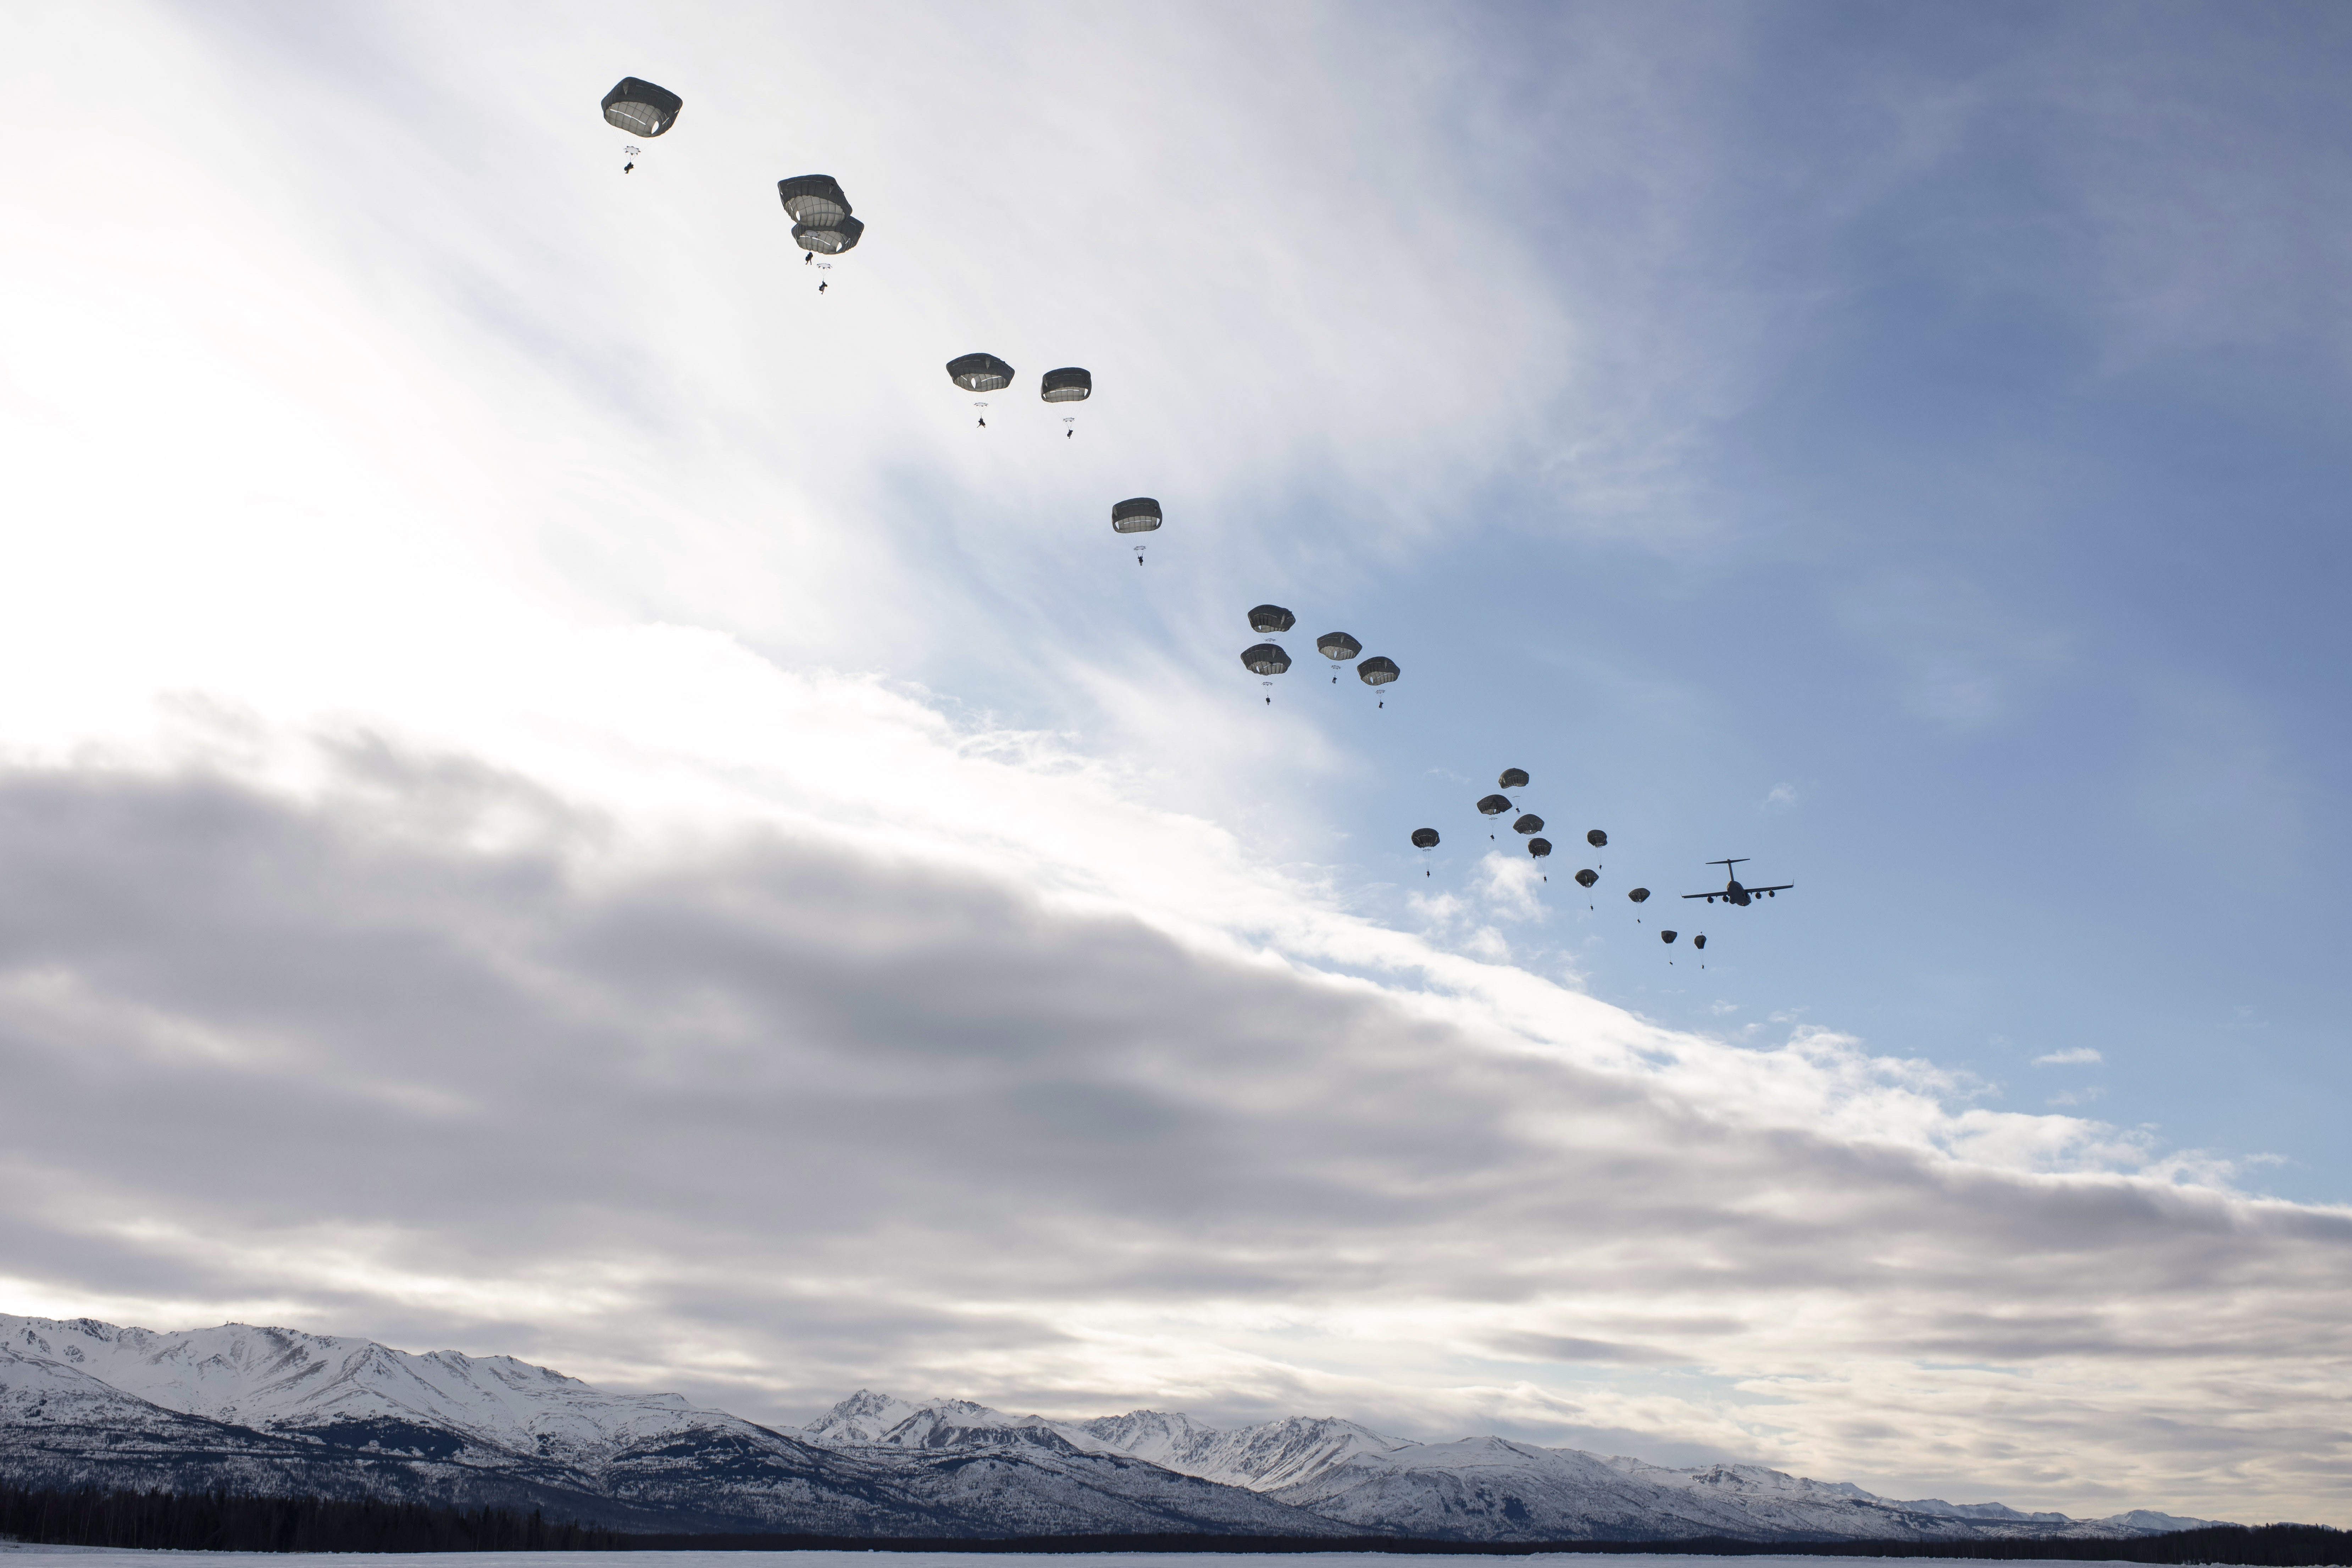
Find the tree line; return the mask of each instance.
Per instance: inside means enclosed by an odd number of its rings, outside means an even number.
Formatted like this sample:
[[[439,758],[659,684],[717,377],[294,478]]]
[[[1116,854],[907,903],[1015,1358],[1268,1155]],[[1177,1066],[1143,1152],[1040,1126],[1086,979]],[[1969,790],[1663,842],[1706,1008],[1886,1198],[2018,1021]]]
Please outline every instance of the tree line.
[[[410,1502],[157,1490],[33,1489],[0,1482],[0,1536],[28,1542],[117,1548],[264,1552],[394,1552],[623,1549],[630,1541],[616,1531],[488,1506],[475,1509]]]
[[[1003,1537],[868,1537],[769,1533],[641,1533],[488,1506],[473,1509],[414,1502],[157,1490],[34,1489],[0,1481],[0,1536],[26,1542],[114,1548],[265,1552],[377,1552],[672,1550],[836,1550],[1047,1553],[1140,1552],[1248,1554],[1347,1552],[1442,1555],[1527,1555],[1553,1552],[2042,1560],[2175,1564],[2241,1564],[2260,1568],[2352,1568],[2352,1531],[2295,1523],[2200,1528],[2154,1536],[2078,1539],[2018,1538],[1911,1540],[1752,1541],[1717,1537],[1634,1541],[1455,1542],[1384,1536],[1347,1538],[1203,1535],[1190,1533]]]

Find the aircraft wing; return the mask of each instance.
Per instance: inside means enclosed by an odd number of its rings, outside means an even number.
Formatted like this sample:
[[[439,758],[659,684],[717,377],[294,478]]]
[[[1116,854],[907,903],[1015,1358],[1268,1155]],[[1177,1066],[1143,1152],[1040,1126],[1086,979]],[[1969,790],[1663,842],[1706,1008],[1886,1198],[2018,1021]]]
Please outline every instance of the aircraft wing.
[[[1680,895],[1685,898],[1703,898],[1711,899],[1725,895],[1718,892],[1712,893],[1703,893]]]
[[[1794,884],[1775,884],[1762,887],[1748,887],[1744,890],[1751,894],[1762,894],[1792,889]]]

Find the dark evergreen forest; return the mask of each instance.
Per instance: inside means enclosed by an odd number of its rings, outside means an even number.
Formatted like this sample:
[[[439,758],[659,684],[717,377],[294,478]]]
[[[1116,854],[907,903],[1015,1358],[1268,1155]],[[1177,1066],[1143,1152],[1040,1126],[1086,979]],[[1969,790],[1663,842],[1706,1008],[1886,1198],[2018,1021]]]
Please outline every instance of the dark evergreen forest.
[[[1200,1535],[1078,1535],[991,1539],[742,1534],[636,1534],[489,1507],[472,1510],[411,1503],[164,1491],[29,1489],[0,1481],[0,1537],[29,1542],[133,1549],[299,1552],[404,1552],[515,1551],[833,1550],[1022,1552],[1184,1552],[1236,1554],[1349,1552],[1443,1555],[1527,1555],[1553,1552],[1920,1558],[2267,1565],[2294,1568],[2352,1564],[2352,1532],[2317,1525],[2226,1526],[2132,1538],[1900,1541],[1743,1541],[1720,1538],[1530,1542],[1446,1542],[1382,1536],[1345,1539]]]
[[[26,1542],[201,1551],[310,1552],[382,1552],[618,1549],[629,1542],[615,1531],[487,1507],[475,1510],[394,1502],[162,1491],[33,1490],[0,1482],[0,1535]]]

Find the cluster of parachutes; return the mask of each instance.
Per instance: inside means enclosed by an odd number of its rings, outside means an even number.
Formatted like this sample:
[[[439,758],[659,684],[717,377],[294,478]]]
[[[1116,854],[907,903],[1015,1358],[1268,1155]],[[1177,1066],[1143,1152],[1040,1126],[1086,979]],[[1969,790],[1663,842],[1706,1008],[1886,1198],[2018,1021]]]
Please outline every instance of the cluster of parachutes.
[[[814,259],[819,256],[837,256],[856,246],[866,225],[853,214],[851,203],[835,178],[824,174],[807,174],[779,180],[777,192],[786,213],[793,222],[793,240]],[[667,89],[634,77],[625,77],[603,98],[602,108],[606,122],[633,135],[651,140],[664,135],[674,126],[683,108],[683,99]],[[624,172],[632,171],[642,150],[631,144]]]
[[[946,371],[953,384],[975,394],[1009,389],[1018,373],[1009,362],[991,353],[976,352],[957,357],[947,363]],[[1092,395],[1093,379],[1089,370],[1073,366],[1048,371],[1041,379],[1041,401],[1050,405],[1084,402]],[[978,428],[986,428],[985,414],[977,417]],[[1075,423],[1075,414],[1063,417],[1066,426]],[[973,406],[983,409],[991,405],[983,398]]]
[[[779,198],[793,224],[792,237],[815,265],[830,270],[831,263],[816,257],[839,256],[857,246],[866,228],[838,181],[829,174],[806,174],[778,181]],[[640,78],[626,76],[606,94],[601,103],[606,122],[633,135],[649,140],[663,135],[675,125],[684,104],[679,95]],[[1008,389],[1018,376],[1013,366],[994,354],[973,351],[948,361],[947,373],[954,385],[977,395]],[[1158,529],[1163,521],[1159,501],[1147,497],[1117,502],[1112,512],[1113,531],[1132,540],[1139,566],[1143,564],[1145,546],[1137,536]],[[1050,406],[1087,401],[1093,394],[1093,373],[1084,367],[1064,366],[1045,372],[1040,382],[1040,400]],[[623,172],[633,170],[642,149],[632,144]],[[1065,426],[1075,426],[1076,414],[1064,414]],[[985,413],[977,416],[977,428],[986,428]],[[990,404],[982,398],[974,405],[984,410]]]
[[[1475,810],[1487,819],[1497,819],[1517,810],[1513,800],[1500,790],[1527,789],[1531,781],[1529,773],[1519,768],[1506,768],[1497,777],[1497,792],[1488,794],[1475,801]],[[1547,825],[1542,818],[1532,812],[1523,812],[1509,823],[1511,830],[1524,837],[1528,852],[1540,868],[1555,850],[1550,841],[1541,836]],[[1426,855],[1442,842],[1440,831],[1430,826],[1412,830],[1409,841]],[[1588,891],[1598,885],[1600,872],[1592,866],[1577,870],[1572,880]],[[1606,848],[1609,839],[1605,831],[1596,828],[1587,831],[1584,841],[1596,850]],[[1651,896],[1649,888],[1637,886],[1629,890],[1628,899],[1638,907]],[[1662,942],[1671,946],[1678,939],[1678,931],[1661,930]],[[1704,950],[1707,939],[1702,933],[1692,937],[1693,946]],[[1431,874],[1425,862],[1424,876]]]
[[[1240,656],[1244,668],[1262,677],[1261,685],[1271,689],[1273,677],[1287,672],[1293,661],[1278,643],[1265,640],[1244,650]],[[1339,669],[1360,655],[1362,644],[1348,632],[1329,632],[1317,638],[1317,651],[1332,664],[1332,684],[1338,684]],[[1261,604],[1248,611],[1247,620],[1252,632],[1265,638],[1288,632],[1297,623],[1292,611],[1275,604]],[[1356,664],[1359,680],[1377,692],[1398,679],[1402,670],[1393,660],[1377,654]],[[1385,708],[1384,695],[1376,706]]]
[[[857,246],[866,228],[836,178],[824,173],[779,179],[778,196],[793,225],[792,236],[812,264],[830,268],[816,257],[839,256]],[[652,140],[672,129],[684,106],[681,97],[635,77],[625,77],[601,101],[605,120],[631,135]],[[1297,622],[1291,611],[1279,605],[1261,604],[1248,612],[1248,626],[1263,640],[1242,652],[1241,663],[1270,690],[1274,678],[1291,669],[1292,658],[1272,637],[1289,632]],[[1344,632],[1330,632],[1317,638],[1316,650],[1331,664],[1335,685],[1344,666],[1354,662],[1359,679],[1377,693],[1399,678],[1402,669],[1385,655],[1362,658],[1360,640]],[[955,386],[981,395],[1009,389],[1018,374],[1011,363],[993,354],[973,351],[947,361],[946,371]],[[1140,496],[1118,502],[1111,507],[1111,528],[1133,543],[1139,566],[1144,562],[1144,536],[1161,528],[1164,517],[1159,500]],[[1040,382],[1040,399],[1049,406],[1084,402],[1093,394],[1093,374],[1083,367],[1066,366],[1045,372]],[[1540,866],[1553,852],[1542,818],[1529,811],[1509,824],[1525,838],[1529,853]],[[1497,791],[1476,801],[1476,809],[1490,819],[1514,810],[1512,800]],[[1498,789],[1525,789],[1530,782],[1527,771],[1512,767],[1498,776]],[[1410,841],[1425,853],[1441,842],[1438,829],[1413,829]],[[1576,872],[1574,880],[1587,891],[1596,885],[1600,873],[1588,867]],[[1584,835],[1591,847],[1605,848],[1608,835],[1597,828]],[[1649,890],[1636,886],[1627,895],[1637,906],[1649,898]],[[631,144],[623,172],[633,170],[642,149]],[[1661,930],[1664,944],[1675,943],[1678,932]],[[1696,934],[1691,944],[1703,951],[1707,938]]]
[[[828,174],[797,174],[776,182],[776,194],[793,223],[793,242],[823,269],[834,265],[815,258],[850,253],[866,235],[866,225],[855,217],[841,183]],[[686,100],[668,89],[626,74],[604,97],[604,120],[649,142],[675,126]],[[1274,640],[1299,622],[1279,604],[1259,604],[1249,612],[1249,630],[1266,641],[1242,649],[1242,665],[1267,689],[1266,706],[1273,706],[1275,678],[1291,669],[1291,656]],[[1377,692],[1402,674],[1394,658],[1358,658],[1365,646],[1347,632],[1323,632],[1314,648],[1331,663],[1331,685],[1337,685],[1341,670],[1355,662],[1355,677]],[[972,352],[948,361],[948,380],[974,395],[1007,391],[1019,372],[994,354]],[[1163,512],[1151,496],[1129,496],[1110,507],[1110,530],[1134,544],[1138,567],[1143,564],[1143,537],[1160,529]],[[1065,363],[1037,380],[1037,397],[1047,404],[1071,404],[1094,398],[1094,371]],[[1543,818],[1527,810],[1510,822],[1539,868],[1550,856],[1553,842],[1543,838]],[[1507,796],[1497,792],[1476,801],[1480,813],[1492,819],[1516,810]],[[1503,768],[1495,789],[1525,789],[1528,768]],[[1427,856],[1440,840],[1434,828],[1413,828],[1413,847]],[[1589,866],[1575,874],[1578,886],[1592,890],[1601,873]],[[1610,836],[1598,828],[1585,835],[1585,844],[1604,850]],[[638,146],[630,146],[623,174],[637,166]],[[1624,894],[1638,906],[1649,897],[1649,888]],[[1674,944],[1678,931],[1657,931],[1662,943]],[[1693,936],[1691,946],[1706,951],[1706,936]],[[1077,423],[1076,413],[1065,413],[1063,426]],[[988,428],[988,416],[981,413],[978,428]],[[972,407],[989,407],[982,396]]]
[[[1502,789],[1523,789],[1530,786],[1530,776],[1524,768],[1506,768],[1497,777],[1497,790],[1476,800],[1475,810],[1488,819],[1497,818],[1517,809],[1509,797],[1498,791]],[[1528,852],[1540,867],[1555,851],[1550,840],[1540,836],[1547,826],[1543,818],[1530,811],[1518,815],[1508,826],[1525,839]],[[1442,840],[1436,828],[1414,829],[1410,841],[1424,852],[1436,847]],[[1587,890],[1598,883],[1599,872],[1587,867],[1577,872],[1573,879]],[[1609,836],[1597,827],[1585,833],[1586,843],[1596,849],[1606,847]],[[1647,897],[1647,890],[1637,890],[1636,902]]]

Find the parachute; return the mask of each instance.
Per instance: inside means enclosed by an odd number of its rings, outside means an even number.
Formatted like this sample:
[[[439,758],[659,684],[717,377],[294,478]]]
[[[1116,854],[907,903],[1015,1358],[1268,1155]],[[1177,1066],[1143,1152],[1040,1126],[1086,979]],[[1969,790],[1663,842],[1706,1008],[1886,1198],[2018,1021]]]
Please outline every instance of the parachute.
[[[1279,646],[1270,642],[1252,646],[1242,653],[1241,659],[1246,668],[1263,676],[1270,676],[1286,672],[1290,666],[1289,656]]]
[[[1248,611],[1248,622],[1251,630],[1261,634],[1279,633],[1289,631],[1295,623],[1295,617],[1291,612],[1282,607],[1270,604],[1261,604]]]
[[[602,110],[608,123],[630,134],[651,139],[664,134],[674,123],[683,105],[680,97],[656,85],[633,77],[625,77],[602,99]],[[640,150],[633,144],[625,148],[625,173],[633,170]]]
[[[831,228],[851,214],[853,207],[838,182],[831,175],[813,174],[778,180],[779,199],[794,224],[817,228]]]
[[[1629,891],[1628,896],[1631,901],[1638,904],[1645,901],[1650,894],[1650,890],[1644,887],[1636,887]]]
[[[1520,816],[1513,824],[1514,831],[1523,834],[1538,833],[1544,827],[1543,820],[1535,814],[1529,813]]]
[[[956,385],[969,392],[979,392],[1000,390],[1008,386],[1017,372],[1010,364],[992,354],[977,352],[961,356],[948,362],[947,371]]]
[[[780,202],[793,223],[793,238],[801,248],[814,255],[838,255],[856,246],[866,225],[851,214],[851,204],[836,180],[830,175],[812,174],[778,180]]]
[[[1330,662],[1333,669],[1332,685],[1337,683],[1339,670],[1342,664],[1356,658],[1361,651],[1361,643],[1345,632],[1331,632],[1319,636],[1317,644],[1318,652]]]
[[[1696,948],[1704,949],[1706,944],[1706,936],[1703,934],[1694,935],[1691,945]]]
[[[1675,941],[1678,933],[1673,930],[1663,930],[1660,934],[1663,942],[1670,945]]]
[[[855,216],[844,218],[835,226],[821,228],[796,223],[792,231],[793,241],[803,249],[816,255],[838,255],[855,247],[861,238],[865,225]]]
[[[1603,831],[1596,829],[1589,831],[1586,835],[1587,843],[1596,848],[1605,847],[1608,841],[1607,835]]]
[[[1092,380],[1090,371],[1079,367],[1065,367],[1046,371],[1041,381],[1041,397],[1044,402],[1054,404],[1084,401],[1091,396]],[[1065,426],[1074,426],[1076,419],[1075,414],[1063,416]],[[1074,436],[1074,428],[1066,431],[1066,434]]]
[[[663,88],[633,77],[624,77],[602,99],[603,113],[608,123],[633,135],[654,139],[665,133],[675,122],[682,108],[682,99]]]
[[[1483,814],[1493,817],[1513,810],[1512,802],[1507,798],[1499,794],[1491,794],[1476,801],[1476,809]],[[1495,836],[1490,833],[1490,840]]]
[[[1424,827],[1413,831],[1411,836],[1411,841],[1415,847],[1424,850],[1433,848],[1441,841],[1438,831],[1433,828]]]
[[[1111,521],[1115,532],[1124,535],[1144,533],[1156,530],[1161,527],[1162,516],[1160,502],[1149,497],[1134,497],[1116,504],[1112,509]],[[1134,543],[1139,565],[1143,565],[1145,544],[1139,539]]]
[[[1402,671],[1393,661],[1383,656],[1376,656],[1360,662],[1358,667],[1359,678],[1368,685],[1376,689],[1399,678]],[[1385,705],[1383,698],[1380,705],[1382,708]]]
[[[1552,847],[1549,841],[1540,837],[1535,837],[1528,840],[1528,847],[1530,854],[1539,860],[1551,854]]]
[[[1244,652],[1241,657],[1245,667],[1263,677],[1262,685],[1269,687],[1273,685],[1271,677],[1286,672],[1290,666],[1291,660],[1283,649],[1271,642],[1255,645]],[[1265,700],[1269,706],[1271,702],[1270,694]]]
[[[1530,783],[1529,776],[1526,770],[1515,768],[1505,768],[1498,778],[1498,788],[1504,789],[1523,788]]]
[[[1597,873],[1588,869],[1580,870],[1575,878],[1579,884],[1587,888],[1592,887],[1598,881]]]

